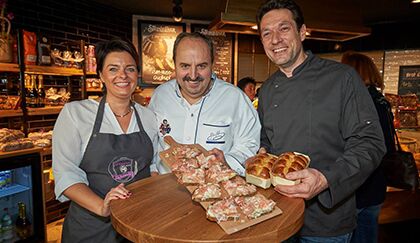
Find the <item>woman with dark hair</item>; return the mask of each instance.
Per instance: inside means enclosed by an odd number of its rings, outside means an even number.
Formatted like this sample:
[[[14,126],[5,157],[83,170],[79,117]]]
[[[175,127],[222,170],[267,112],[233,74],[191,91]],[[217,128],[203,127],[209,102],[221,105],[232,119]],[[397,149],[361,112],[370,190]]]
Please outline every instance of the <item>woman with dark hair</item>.
[[[353,233],[352,242],[357,243],[367,242],[372,243],[377,242],[378,238],[378,219],[381,206],[385,199],[386,191],[386,181],[380,165],[356,191],[356,204],[358,211],[357,226]],[[359,73],[371,96],[378,114],[385,140],[385,144],[388,152],[394,152],[396,149],[392,132],[393,128],[393,116],[390,104],[381,93],[384,88],[384,82],[376,66],[370,57],[356,52],[347,52],[343,54],[341,62],[351,66]]]
[[[66,216],[63,227],[62,242],[121,242],[126,240],[114,230],[110,221],[110,201],[129,198],[131,193],[126,189],[126,185],[149,176],[157,170],[153,160],[157,146],[157,128],[155,115],[148,109],[131,101],[131,97],[136,87],[139,68],[138,54],[132,43],[117,39],[96,44],[97,72],[105,88],[104,96],[99,100],[85,100],[71,102],[65,105],[58,118],[54,127],[53,144],[53,170],[55,178],[55,193],[58,200],[63,201],[72,200]]]

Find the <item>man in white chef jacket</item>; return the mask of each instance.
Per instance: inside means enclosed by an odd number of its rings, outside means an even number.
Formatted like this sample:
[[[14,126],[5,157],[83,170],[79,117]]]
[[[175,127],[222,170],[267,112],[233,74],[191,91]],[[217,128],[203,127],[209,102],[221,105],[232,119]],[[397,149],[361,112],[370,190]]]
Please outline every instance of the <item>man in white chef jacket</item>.
[[[160,151],[169,147],[163,140],[164,136],[171,135],[178,143],[187,144],[199,144],[224,161],[241,176],[245,176],[244,163],[246,159],[256,154],[260,144],[260,133],[261,127],[258,116],[249,99],[241,90],[231,84],[217,78],[212,72],[214,53],[212,41],[201,33],[181,33],[177,38],[174,45],[173,54],[176,78],[165,83],[156,88],[150,102],[149,108],[156,113],[160,129]],[[171,172],[170,169],[160,161],[156,163],[160,174]]]

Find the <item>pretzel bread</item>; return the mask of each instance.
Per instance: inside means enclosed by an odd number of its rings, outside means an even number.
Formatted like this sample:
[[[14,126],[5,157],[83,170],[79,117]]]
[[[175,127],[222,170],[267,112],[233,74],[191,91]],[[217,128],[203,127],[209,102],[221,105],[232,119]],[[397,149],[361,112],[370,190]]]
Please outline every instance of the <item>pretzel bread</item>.
[[[280,185],[294,185],[299,183],[301,181],[295,181],[284,179],[287,173],[295,171],[302,170],[308,167],[310,160],[308,156],[295,152],[285,152],[280,155],[274,163],[271,170],[271,182],[273,186]]]

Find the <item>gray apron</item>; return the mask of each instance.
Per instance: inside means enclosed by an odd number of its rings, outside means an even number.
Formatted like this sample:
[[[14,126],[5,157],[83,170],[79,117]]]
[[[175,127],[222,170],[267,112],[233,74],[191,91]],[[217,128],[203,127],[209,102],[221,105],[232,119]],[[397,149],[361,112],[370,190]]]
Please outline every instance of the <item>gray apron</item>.
[[[89,141],[81,163],[79,167],[86,172],[89,183],[89,188],[101,197],[104,198],[111,188],[115,187],[121,183],[129,184],[140,179],[145,178],[150,176],[150,166],[153,156],[153,146],[151,140],[144,130],[139,115],[132,104],[134,112],[139,129],[139,132],[118,135],[112,134],[99,133],[103,117],[106,97],[104,96],[100,102],[92,134]],[[111,224],[110,217],[101,217],[91,212],[72,201],[63,224],[62,243],[68,243],[86,242],[93,243],[124,242],[126,240],[114,230]]]

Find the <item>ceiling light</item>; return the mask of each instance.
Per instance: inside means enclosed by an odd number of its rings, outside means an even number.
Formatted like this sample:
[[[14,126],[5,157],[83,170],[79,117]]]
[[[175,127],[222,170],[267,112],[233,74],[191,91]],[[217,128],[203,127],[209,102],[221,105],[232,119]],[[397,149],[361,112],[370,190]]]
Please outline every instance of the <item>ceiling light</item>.
[[[420,3],[420,0],[413,0],[410,2],[415,3]]]
[[[173,0],[173,5],[174,3],[173,10],[173,20],[176,22],[181,22],[183,17],[182,3],[182,0]]]
[[[258,26],[257,25],[253,25],[252,27],[251,25],[251,29],[256,30],[258,30]]]

